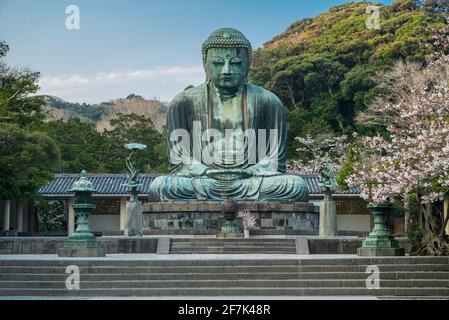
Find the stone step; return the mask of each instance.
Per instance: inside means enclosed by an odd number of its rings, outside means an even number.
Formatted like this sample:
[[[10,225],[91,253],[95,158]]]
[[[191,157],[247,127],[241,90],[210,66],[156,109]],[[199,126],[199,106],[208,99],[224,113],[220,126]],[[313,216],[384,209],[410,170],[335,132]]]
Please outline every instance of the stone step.
[[[265,265],[243,266],[195,266],[194,271],[204,273],[211,273],[234,272],[238,273],[245,272],[341,272],[365,272],[368,265],[361,264],[357,265],[307,265],[303,266],[285,265],[279,265],[273,266]],[[150,272],[169,273],[188,273],[193,271],[191,266],[144,266],[83,266],[79,268],[81,273],[146,273]],[[378,266],[381,272],[392,271],[425,271],[429,272],[438,271],[449,271],[449,265],[439,264],[384,264]],[[0,274],[15,273],[65,273],[65,266],[56,267],[46,266],[42,267],[26,266],[0,266]]]
[[[262,244],[240,243],[231,243],[219,244],[213,243],[209,244],[205,243],[179,243],[175,244],[171,244],[171,247],[189,247],[193,248],[200,247],[214,247],[218,248],[229,247],[237,248],[242,247],[252,248],[254,247],[258,248],[273,247],[277,247],[282,248],[287,247],[291,247],[295,248],[297,246],[293,243],[294,244],[286,244],[274,243]]]
[[[320,280],[334,280],[338,279],[345,280],[357,280],[359,279],[366,280],[368,275],[364,272],[307,272],[297,273],[299,272],[283,273],[278,272],[270,273],[191,273],[132,273],[128,274],[116,273],[107,273],[81,274],[82,281],[124,281],[167,280],[183,280],[187,278],[190,280],[238,280],[243,279],[266,280],[296,280],[300,279],[307,280],[311,280],[315,279]],[[398,279],[405,280],[427,280],[438,279],[445,280],[449,279],[449,272],[382,272],[381,276],[381,280],[394,280]],[[64,273],[34,274],[12,273],[10,274],[0,274],[0,281],[65,281],[68,275]]]
[[[102,297],[124,297],[165,296],[214,296],[218,297],[235,296],[445,296],[449,297],[449,288],[404,288],[400,287],[396,288],[383,288],[375,290],[370,290],[362,287],[320,288],[277,288],[251,287],[245,288],[199,287],[197,288],[165,288],[151,289],[147,288],[99,289],[85,289],[77,290],[57,289],[28,289],[0,288],[0,296],[7,296],[11,298],[17,296],[66,296],[75,297],[79,296]]]
[[[262,243],[264,244],[256,243],[226,243],[222,244],[216,243],[209,243],[211,244],[205,243],[188,242],[184,243],[171,243],[171,247],[175,248],[180,247],[217,247],[215,248],[224,247],[231,247],[235,248],[242,247],[249,247],[247,248],[255,247],[259,248],[270,247],[278,247],[282,248],[285,247],[290,247],[294,248],[296,247],[295,243]]]
[[[340,258],[337,256],[330,258],[314,258],[312,255],[307,258],[277,259],[228,259],[213,257],[213,259],[192,259],[184,260],[170,259],[166,260],[162,259],[154,260],[111,260],[107,258],[98,258],[94,260],[81,259],[63,259],[59,258],[44,260],[16,259],[8,259],[0,260],[0,267],[5,266],[36,266],[34,267],[43,266],[65,267],[74,264],[78,266],[107,266],[111,267],[128,266],[132,265],[137,267],[152,266],[248,266],[259,266],[263,265],[272,266],[282,265],[299,266],[321,266],[332,265],[336,266],[355,265],[389,265],[393,264],[410,265],[424,264],[441,265],[449,265],[449,257],[362,257]]]
[[[318,288],[365,287],[365,279],[352,280],[342,279],[335,280],[327,279],[303,280],[282,279],[272,280],[256,279],[224,280],[192,280],[124,280],[102,281],[80,281],[80,286],[83,290],[88,289],[124,289],[145,288],[149,289],[160,288],[202,288],[206,287],[235,288],[247,288],[251,287],[270,288]],[[422,280],[410,279],[408,280],[381,280],[380,284],[381,288],[449,288],[449,280]],[[21,289],[33,289],[37,288],[46,289],[66,289],[65,281],[22,281],[14,280],[12,281],[0,281],[0,288]]]
[[[172,252],[172,254],[223,254],[233,254],[233,252],[230,252],[226,250],[222,250],[212,251],[208,250],[202,251],[190,251],[186,250],[188,251],[182,251]],[[244,251],[244,250],[239,252],[239,254],[270,254],[274,255],[291,254],[295,253],[293,251],[289,252],[283,251],[282,252],[278,251],[265,251],[261,250],[257,251]]]
[[[172,244],[168,253],[175,254],[191,253],[198,254],[258,254],[262,253],[271,254],[271,253],[278,254],[296,254],[296,248],[295,244],[291,245],[273,243],[265,244],[230,243],[226,243],[221,245],[202,243],[180,243],[176,244]]]
[[[260,247],[248,248],[242,247],[228,248],[224,248],[203,247],[199,248],[174,248],[170,249],[170,254],[296,254],[296,248],[266,248]]]
[[[289,254],[296,254],[296,245],[294,239],[172,239],[170,245],[170,253],[180,254],[184,253],[207,254],[207,253],[220,254],[238,253],[255,254],[259,253],[276,254],[282,253]]]
[[[173,238],[171,242],[178,243],[234,243],[257,243],[261,244],[266,243],[288,243],[295,242],[295,238],[237,238],[224,238],[226,239],[218,238]]]
[[[381,296],[383,297],[378,297],[379,300],[448,300],[449,298],[446,296],[402,296],[398,297],[394,296]]]
[[[413,298],[414,297],[449,297],[449,259],[445,257],[398,257],[364,258],[350,257],[328,258],[312,257],[305,259],[222,259],[155,260],[150,261],[136,260],[111,260],[107,258],[95,259],[22,260],[18,259],[0,261],[0,296],[9,298],[16,297],[65,297],[69,298],[84,297],[190,297],[263,296],[267,297],[286,296],[376,296]],[[81,290],[67,290],[64,285],[68,276],[65,272],[67,265],[76,265],[80,267]],[[380,268],[380,290],[370,290],[366,289],[366,280],[369,274],[365,273],[367,266],[375,264]]]

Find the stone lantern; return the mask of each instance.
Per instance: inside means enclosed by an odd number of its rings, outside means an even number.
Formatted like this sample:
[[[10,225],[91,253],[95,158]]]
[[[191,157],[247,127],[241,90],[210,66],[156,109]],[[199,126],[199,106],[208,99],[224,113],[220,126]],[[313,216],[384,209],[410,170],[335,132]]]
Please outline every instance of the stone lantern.
[[[77,226],[75,231],[64,243],[64,247],[58,251],[59,256],[66,257],[98,257],[105,256],[104,251],[89,227],[88,218],[95,206],[92,199],[92,192],[96,191],[91,181],[87,177],[87,173],[83,169],[80,179],[75,182],[69,191],[75,193],[75,203],[73,206],[77,220]]]

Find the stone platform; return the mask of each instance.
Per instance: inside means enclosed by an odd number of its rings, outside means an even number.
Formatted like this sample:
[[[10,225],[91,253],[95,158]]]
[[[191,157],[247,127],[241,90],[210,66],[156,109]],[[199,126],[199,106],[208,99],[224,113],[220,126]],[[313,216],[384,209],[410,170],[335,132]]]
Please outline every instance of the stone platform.
[[[218,239],[214,236],[155,236],[133,237],[99,237],[98,241],[106,254],[154,254],[158,253],[158,247],[162,240],[166,240],[169,254],[180,252],[179,247],[188,247],[190,253],[199,253],[203,248],[207,248],[209,253],[219,252],[228,253],[241,252],[245,248],[245,254],[249,253],[273,251],[273,247],[277,248],[277,253],[291,253],[291,246],[295,247],[295,241],[299,238],[307,240],[308,251],[309,255],[324,254],[350,254],[355,255],[362,244],[363,238],[349,237],[288,236],[255,236],[251,235],[249,239]],[[56,254],[64,245],[65,237],[6,237],[0,239],[0,255],[20,254],[24,255],[31,254]],[[397,238],[401,245],[408,253],[409,247],[406,238]],[[238,250],[228,250],[239,246]]]
[[[144,227],[154,230],[216,230],[222,225],[222,202],[216,201],[176,201],[172,202],[150,202],[143,205],[143,215]],[[319,222],[319,207],[311,203],[297,202],[271,201],[237,201],[239,211],[245,209],[255,216],[257,224],[254,231],[259,230],[295,230],[297,234],[318,234]]]

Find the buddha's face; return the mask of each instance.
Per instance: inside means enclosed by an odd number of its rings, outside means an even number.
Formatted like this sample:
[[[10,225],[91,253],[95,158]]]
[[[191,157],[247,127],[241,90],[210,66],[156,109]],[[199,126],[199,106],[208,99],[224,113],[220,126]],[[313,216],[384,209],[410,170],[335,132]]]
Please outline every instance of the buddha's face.
[[[224,91],[236,91],[241,85],[248,73],[249,68],[247,50],[244,48],[212,48],[207,51],[207,56],[205,70],[208,77],[213,83],[217,89]]]

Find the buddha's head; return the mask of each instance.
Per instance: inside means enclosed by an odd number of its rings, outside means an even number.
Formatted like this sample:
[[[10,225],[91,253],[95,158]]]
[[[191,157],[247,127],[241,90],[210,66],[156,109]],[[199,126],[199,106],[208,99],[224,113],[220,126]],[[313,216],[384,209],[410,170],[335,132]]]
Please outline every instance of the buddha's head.
[[[215,87],[223,93],[227,93],[232,94],[236,92],[246,80],[248,73],[251,60],[252,49],[250,43],[244,35],[238,30],[230,28],[222,28],[213,32],[203,44],[202,48],[203,62],[208,82],[212,82]]]

